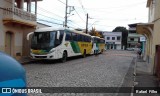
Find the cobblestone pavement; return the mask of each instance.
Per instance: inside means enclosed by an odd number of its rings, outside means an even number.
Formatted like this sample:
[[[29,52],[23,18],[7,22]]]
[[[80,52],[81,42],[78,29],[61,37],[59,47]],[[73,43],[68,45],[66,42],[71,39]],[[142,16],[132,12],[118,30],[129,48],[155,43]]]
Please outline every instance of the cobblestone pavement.
[[[102,54],[95,56],[94,55],[84,58],[78,57],[80,58],[73,58],[69,59],[66,63],[61,63],[58,61],[42,61],[36,62],[29,64],[24,65],[27,74],[27,86],[30,87],[121,87],[121,86],[128,71],[130,66],[133,59],[136,55],[133,51],[121,51],[109,50],[111,51],[107,51]],[[27,94],[30,96],[116,96],[119,94],[115,93],[56,93],[52,94],[50,93],[46,93],[44,94]],[[130,87],[129,85],[125,87]]]

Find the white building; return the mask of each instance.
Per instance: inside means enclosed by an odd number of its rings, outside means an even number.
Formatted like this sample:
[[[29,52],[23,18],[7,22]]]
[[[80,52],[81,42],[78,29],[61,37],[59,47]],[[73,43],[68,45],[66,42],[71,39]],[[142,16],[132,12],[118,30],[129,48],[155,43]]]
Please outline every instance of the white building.
[[[116,49],[120,50],[121,48],[122,34],[122,32],[103,32],[104,38],[105,36],[106,49]]]

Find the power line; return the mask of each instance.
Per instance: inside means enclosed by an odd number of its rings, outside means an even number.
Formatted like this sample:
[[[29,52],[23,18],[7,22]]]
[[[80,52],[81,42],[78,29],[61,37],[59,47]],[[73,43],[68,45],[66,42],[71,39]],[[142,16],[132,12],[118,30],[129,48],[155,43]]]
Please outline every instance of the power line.
[[[78,15],[80,19],[84,22],[85,22],[76,10],[75,8],[75,11]]]
[[[37,21],[43,21],[43,24],[45,22],[58,25],[64,25],[59,23],[58,23],[44,19],[38,18],[38,16],[36,17]],[[59,17],[64,18],[56,14],[42,8],[38,6],[37,6],[40,10],[41,8],[41,11],[48,13],[53,14]],[[40,16],[44,16],[43,17],[52,19],[57,21],[61,21],[63,20],[59,20],[45,15],[38,13],[36,13]],[[14,13],[16,12],[9,10],[8,10],[4,8],[0,7],[0,9],[1,9],[13,12]],[[4,0],[9,3],[13,4],[15,4],[7,0]],[[31,6],[36,5],[32,3]],[[62,1],[60,2],[64,4],[66,4],[62,2]],[[75,28],[70,26],[69,26],[71,28]],[[57,0],[59,1],[61,0],[59,0]],[[21,14],[21,13],[20,12],[20,14]],[[27,15],[26,14],[26,16],[27,16]],[[72,23],[72,25],[73,25],[73,24]],[[79,26],[79,25],[78,24],[78,26]]]
[[[58,15],[52,12],[45,9],[41,7],[37,6],[40,10],[41,8],[41,11],[51,14],[53,14],[61,18],[65,18],[63,17]],[[32,6],[35,5],[34,3]]]
[[[14,13],[16,12],[14,12],[11,10],[10,10],[0,7],[0,9],[4,10]],[[19,13],[20,15],[29,16],[27,15],[26,15]],[[38,17],[37,19],[39,19]],[[51,19],[53,19],[52,17]],[[42,20],[42,19],[41,18],[41,20]],[[44,20],[44,19],[43,18],[43,20]]]
[[[113,13],[113,12],[117,12],[122,10],[127,10],[130,9],[132,7],[134,7],[144,3],[147,3],[143,1],[143,2],[138,2],[138,3],[130,4],[125,6],[118,6],[118,7],[108,7],[108,8],[85,8],[86,10],[89,10],[89,11],[94,11],[94,12],[96,11],[96,12],[103,12],[103,13],[108,11],[108,13]],[[75,6],[75,7],[80,8],[81,7]],[[116,9],[113,9],[113,8],[116,8]],[[110,9],[110,11],[107,10]],[[112,10],[111,10],[112,9]],[[113,11],[114,10],[114,11]]]
[[[67,4],[65,3],[60,0],[57,0],[60,2],[65,5]]]
[[[42,10],[40,11],[44,10],[42,11],[48,13],[53,14],[61,18],[65,18],[63,17],[58,15],[47,10],[42,8],[43,7],[36,6],[40,9]],[[12,4],[15,4],[7,0],[4,0]],[[35,5],[36,4],[31,4],[31,6]]]
[[[38,13],[37,14],[51,19],[59,21],[63,21],[61,20],[59,20],[45,15]],[[44,12],[47,12],[52,13],[42,8],[39,8],[46,11]],[[11,4],[15,4],[7,0],[4,1],[11,3]],[[4,8],[3,8],[4,10],[11,11],[6,9]],[[59,17],[63,18],[60,16],[59,16]],[[14,13],[13,10],[12,12]],[[22,13],[18,13],[21,14],[22,14]],[[33,6],[32,4],[31,6]],[[0,8],[2,9],[2,7]],[[56,15],[55,13],[54,15]],[[23,15],[24,15],[25,14],[23,14]],[[37,16],[37,18],[38,18],[38,17]]]
[[[79,27],[83,27],[79,25],[78,24],[73,22],[69,22],[69,23],[73,25],[73,24],[71,23],[75,23],[74,24],[74,26],[77,25]]]
[[[54,24],[59,25],[64,25],[59,23],[58,23],[46,20],[37,18],[38,21],[44,21],[45,22]]]
[[[48,18],[59,21],[63,21],[61,20],[59,20],[48,16],[41,14],[37,13],[37,14]]]
[[[66,27],[75,28],[74,29],[78,28],[74,25],[70,23],[68,23],[72,25],[70,27],[70,25]],[[72,27],[72,26],[73,26],[74,27]]]
[[[87,13],[83,5],[81,0],[79,0],[79,2],[82,8],[85,15],[87,14]]]

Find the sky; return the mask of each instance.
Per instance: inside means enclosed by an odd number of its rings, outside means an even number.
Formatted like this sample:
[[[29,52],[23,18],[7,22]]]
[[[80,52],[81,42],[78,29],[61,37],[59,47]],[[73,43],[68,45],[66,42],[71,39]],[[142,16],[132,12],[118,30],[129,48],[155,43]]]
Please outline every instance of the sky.
[[[71,13],[67,15],[68,19],[67,25],[71,28],[80,28],[85,29],[86,27],[86,14],[88,13],[89,18],[88,21],[88,29],[91,30],[93,26],[94,28],[95,26],[96,30],[105,31],[111,31],[118,26],[122,26],[127,28],[128,30],[128,24],[139,23],[144,23],[148,22],[148,9],[146,6],[147,0],[68,0],[68,6],[74,6],[74,10],[70,12]],[[65,19],[65,8],[66,0],[44,0],[39,2],[38,3],[38,9],[37,14],[38,12],[38,22],[41,22],[47,24],[51,26],[59,27],[63,27],[63,23]],[[68,14],[69,12],[69,8],[71,8],[72,7],[68,7]]]

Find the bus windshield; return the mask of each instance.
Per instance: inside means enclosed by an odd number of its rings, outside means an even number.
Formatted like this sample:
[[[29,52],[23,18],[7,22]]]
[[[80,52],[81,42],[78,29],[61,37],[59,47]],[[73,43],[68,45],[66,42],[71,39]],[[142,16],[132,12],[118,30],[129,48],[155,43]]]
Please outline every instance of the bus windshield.
[[[56,33],[56,31],[51,31],[53,32],[35,32],[32,38],[31,44],[31,48],[34,49],[38,50],[39,49],[44,50],[48,50],[48,52],[51,48],[55,47]]]

